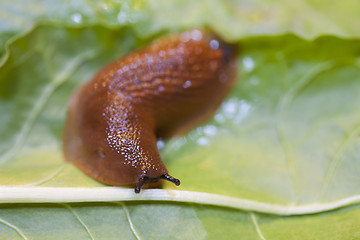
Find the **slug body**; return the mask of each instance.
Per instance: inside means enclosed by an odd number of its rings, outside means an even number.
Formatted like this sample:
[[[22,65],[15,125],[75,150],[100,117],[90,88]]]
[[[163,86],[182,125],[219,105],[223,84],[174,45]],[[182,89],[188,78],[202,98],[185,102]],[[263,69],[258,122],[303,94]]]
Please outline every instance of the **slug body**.
[[[160,157],[157,147],[157,139],[170,137],[176,134],[181,134],[210,117],[230,90],[235,81],[236,72],[235,47],[225,43],[211,33],[197,30],[191,30],[183,33],[162,38],[144,49],[128,55],[121,59],[110,64],[101,71],[89,82],[80,88],[70,102],[67,119],[63,136],[63,147],[65,158],[74,164],[91,177],[105,184],[121,186],[123,185],[136,186],[135,192],[139,192],[143,184],[153,182],[152,187],[161,185],[160,178],[166,179],[179,185],[180,181],[170,176]]]

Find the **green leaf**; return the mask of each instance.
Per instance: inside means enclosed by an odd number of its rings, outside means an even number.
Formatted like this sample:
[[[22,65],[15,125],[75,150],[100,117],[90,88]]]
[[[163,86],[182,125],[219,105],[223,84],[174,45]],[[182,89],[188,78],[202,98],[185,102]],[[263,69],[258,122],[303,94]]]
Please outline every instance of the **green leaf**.
[[[62,2],[13,0],[0,2],[0,129],[0,239],[266,239],[360,239],[360,207],[360,181],[359,148],[360,114],[357,108],[360,96],[360,47],[358,18],[360,3],[355,0],[333,2],[325,1],[289,1],[273,2],[236,0],[184,1],[173,0],[165,1],[85,1],[79,0]],[[106,187],[86,176],[72,165],[64,162],[61,150],[61,135],[68,100],[76,87],[88,80],[104,65],[166,33],[198,26],[209,26],[225,38],[242,45],[239,60],[240,74],[238,84],[212,120],[192,131],[184,137],[170,140],[160,152],[171,174],[182,179],[181,187],[165,184],[165,190],[145,190],[139,195],[134,194],[132,189]],[[305,38],[318,38],[308,41],[293,35],[267,36],[288,32],[295,33]],[[324,34],[335,35],[318,37]]]
[[[124,26],[133,26],[137,33],[143,36],[147,36],[164,29],[171,29],[175,30],[198,26],[210,26],[229,38],[234,39],[251,35],[270,35],[290,32],[298,34],[306,38],[312,38],[324,34],[332,34],[345,37],[360,37],[360,27],[357,20],[360,13],[360,2],[356,0],[336,1],[326,1],[322,0],[312,1],[303,0],[261,1],[231,0],[204,0],[200,1],[184,0],[168,0],[164,1],[154,0],[108,0],[104,1],[100,0],[89,1],[83,0],[60,1],[44,0],[31,1],[23,0],[2,0],[0,4],[0,55],[2,55],[5,42],[31,29],[39,23],[48,23],[53,25],[70,26],[78,26],[99,25],[115,27]]]
[[[293,36],[284,36],[277,38],[262,38],[250,39],[242,41],[241,80],[230,98],[224,103],[222,108],[209,125],[192,132],[186,137],[186,141],[178,151],[174,151],[165,156],[178,161],[169,160],[170,170],[177,171],[177,175],[183,180],[184,185],[191,185],[190,190],[199,190],[227,194],[234,196],[266,201],[299,204],[333,200],[360,193],[359,167],[356,166],[359,156],[360,113],[356,110],[360,97],[359,40],[346,41],[332,37],[323,37],[311,42],[306,42]],[[197,146],[204,141],[209,145],[201,147]],[[215,133],[209,134],[208,127]],[[229,176],[232,180],[229,185]]]
[[[87,80],[106,63],[148,42],[152,38],[140,39],[130,26],[112,30],[101,26],[72,28],[41,26],[10,45],[10,55],[0,70],[0,112],[7,113],[0,115],[0,159],[1,163],[0,188],[2,202],[19,202],[19,196],[26,202],[54,202],[50,204],[0,204],[0,237],[6,239],[47,239],[50,234],[52,239],[74,238],[79,239],[116,239],[120,237],[127,239],[220,239],[340,239],[356,239],[359,235],[359,206],[354,206],[339,210],[333,210],[359,201],[359,135],[360,113],[356,111],[360,96],[360,40],[347,40],[335,37],[322,37],[312,41],[306,41],[293,35],[245,38],[240,42],[242,50],[239,59],[240,74],[238,84],[212,120],[183,137],[167,142],[161,153],[171,174],[181,179],[182,184],[179,188],[167,183],[164,188],[191,191],[145,190],[139,195],[126,193],[134,191],[118,188],[108,190],[113,195],[100,194],[105,188],[63,160],[60,138],[68,100],[74,89]],[[95,197],[104,197],[102,201],[137,200],[126,202],[59,204],[53,190],[43,187],[57,187],[62,202],[89,201]],[[90,194],[82,194],[80,188],[69,196],[62,187],[89,187]],[[35,201],[39,188],[45,189],[50,194]],[[9,188],[13,190],[18,200],[6,201]],[[262,212],[282,215],[305,214],[301,216],[285,217],[261,214]],[[172,202],[149,202],[144,199],[167,200]],[[260,213],[244,212],[233,208],[255,211]],[[15,185],[27,190],[17,192]],[[202,191],[216,195],[199,195]],[[312,212],[320,212],[314,215],[305,215]],[[178,204],[172,201],[186,201]]]

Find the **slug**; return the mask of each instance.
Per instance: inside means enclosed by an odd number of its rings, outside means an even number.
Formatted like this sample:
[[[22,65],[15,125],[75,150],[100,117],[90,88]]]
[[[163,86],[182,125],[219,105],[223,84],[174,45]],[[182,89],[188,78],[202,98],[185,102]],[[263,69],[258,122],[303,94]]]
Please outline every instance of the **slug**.
[[[161,159],[157,146],[157,138],[165,138],[184,133],[210,117],[228,93],[234,84],[237,72],[236,65],[236,46],[225,42],[211,32],[195,29],[161,38],[145,48],[130,54],[108,65],[102,70],[89,82],[82,86],[70,100],[63,136],[63,150],[66,161],[71,162],[91,177],[105,184],[119,186],[134,186],[138,194],[145,183],[152,187],[159,187],[161,183],[160,179],[164,179],[179,185],[181,181],[169,175],[167,169]]]

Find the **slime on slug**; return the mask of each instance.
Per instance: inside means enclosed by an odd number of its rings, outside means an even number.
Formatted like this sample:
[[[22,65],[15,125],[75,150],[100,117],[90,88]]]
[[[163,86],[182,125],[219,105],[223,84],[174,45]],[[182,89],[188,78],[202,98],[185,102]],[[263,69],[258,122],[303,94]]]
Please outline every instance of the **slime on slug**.
[[[226,43],[213,33],[196,29],[161,38],[145,48],[130,54],[110,64],[98,73],[94,78],[79,89],[70,101],[67,118],[63,135],[63,149],[66,160],[71,162],[92,178],[109,185],[124,186],[134,186],[137,194],[145,184],[151,187],[159,187],[162,179],[172,182],[176,185],[181,184],[179,180],[169,174],[167,169],[161,159],[157,146],[157,138],[168,138],[175,135],[182,134],[211,117],[234,84],[237,72],[236,65],[237,46]]]

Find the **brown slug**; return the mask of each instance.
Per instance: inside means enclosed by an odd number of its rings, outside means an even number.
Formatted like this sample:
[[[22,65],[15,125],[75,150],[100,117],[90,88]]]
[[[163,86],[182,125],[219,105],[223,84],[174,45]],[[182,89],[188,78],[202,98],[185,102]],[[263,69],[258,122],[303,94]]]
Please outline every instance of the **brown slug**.
[[[97,74],[92,80],[81,87],[70,102],[63,137],[63,149],[66,160],[71,162],[92,178],[109,185],[124,185],[135,186],[135,192],[139,193],[144,184],[149,183],[157,188],[161,183],[158,179],[164,179],[179,185],[180,181],[169,174],[160,157],[157,146],[157,139],[170,137],[176,134],[182,134],[211,116],[234,84],[236,75],[236,46],[227,44],[210,32],[195,29],[178,34],[168,36],[156,41],[146,48],[130,54],[110,64]]]

